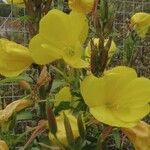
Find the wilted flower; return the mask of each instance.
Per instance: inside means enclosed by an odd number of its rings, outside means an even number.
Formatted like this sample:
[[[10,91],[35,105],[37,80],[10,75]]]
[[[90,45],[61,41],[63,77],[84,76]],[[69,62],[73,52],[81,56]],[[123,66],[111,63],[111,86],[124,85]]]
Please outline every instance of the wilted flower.
[[[0,150],[9,150],[9,149],[5,141],[1,140],[0,141]]]
[[[34,37],[31,40],[29,47],[31,51],[33,58],[37,64],[47,64],[52,62],[58,59],[62,59],[68,64],[73,67],[78,68],[82,68],[87,66],[86,62],[81,59],[83,51],[82,46],[82,45],[86,38],[88,30],[88,22],[85,15],[73,11],[68,15],[59,10],[53,9],[46,15],[40,20],[39,34]]]
[[[115,41],[112,41],[110,47],[109,51],[108,52],[108,58],[111,58],[115,52],[117,48],[115,43],[113,42]],[[85,60],[88,60],[88,62],[91,56],[91,46],[90,42],[89,42],[86,48],[85,52],[85,56],[87,59]],[[93,41],[94,46],[98,49],[99,47],[99,38],[94,38]],[[106,39],[104,44],[106,45],[108,41],[108,39]]]
[[[149,150],[150,148],[150,125],[142,121],[140,122],[139,123],[139,124],[133,128],[123,128],[122,130],[127,136],[131,141],[133,144],[136,150]]]
[[[137,33],[140,37],[144,38],[149,29],[150,25],[150,14],[142,12],[138,12],[140,13],[137,13],[131,17],[131,24]]]
[[[95,0],[69,0],[69,6],[73,11],[77,11],[78,12],[87,14],[91,12],[94,6],[94,4]]]
[[[8,121],[11,116],[17,112],[18,112],[26,108],[31,106],[33,104],[30,100],[24,99],[19,99],[21,100],[17,100],[13,102],[6,106],[6,108],[0,111],[0,124]]]
[[[28,68],[32,63],[33,61],[30,54],[29,49],[21,45],[14,42],[10,41],[6,39],[0,39],[0,74],[1,74],[7,77],[17,76],[18,75]]]
[[[108,124],[112,126],[123,127],[131,127],[136,126],[139,121],[150,112],[149,101],[150,103],[150,80],[146,78],[142,77],[138,78],[136,73],[134,69],[127,67],[123,66],[119,66],[105,72],[103,76],[99,78],[95,77],[96,76],[91,75],[85,78],[83,82],[81,84],[81,93],[86,103],[89,107],[90,109],[90,113],[98,120],[104,123]]]
[[[64,123],[64,114],[62,113],[61,112],[60,116],[56,117],[57,127],[57,133],[56,135],[58,139],[62,144],[67,145],[67,140],[65,128]],[[64,111],[64,112],[68,118],[69,119],[73,134],[74,138],[76,138],[80,135],[79,134],[77,123],[77,120],[72,114],[67,111]],[[49,138],[52,142],[57,143],[56,139],[54,137],[50,132],[49,134]]]

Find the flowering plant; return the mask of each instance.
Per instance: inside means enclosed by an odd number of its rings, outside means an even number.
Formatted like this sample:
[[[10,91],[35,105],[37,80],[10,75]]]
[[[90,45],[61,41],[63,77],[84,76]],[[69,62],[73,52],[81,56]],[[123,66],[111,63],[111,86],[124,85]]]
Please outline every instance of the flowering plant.
[[[18,82],[22,89],[26,91],[26,96],[9,104],[4,108],[0,110],[0,125],[1,131],[0,140],[0,149],[8,150],[9,149],[15,149],[20,141],[25,137],[25,134],[29,135],[24,144],[23,149],[31,149],[36,146],[37,147],[49,149],[105,149],[107,139],[111,136],[120,140],[117,148],[122,149],[121,142],[124,133],[134,145],[137,150],[148,150],[149,146],[149,124],[140,121],[150,113],[150,79],[140,76],[133,66],[136,43],[133,42],[138,36],[144,38],[148,32],[150,25],[150,14],[146,13],[137,13],[131,16],[130,22],[128,26],[128,33],[125,39],[125,48],[123,51],[123,57],[120,61],[120,65],[116,65],[112,62],[114,55],[119,52],[119,48],[115,39],[115,32],[113,29],[113,24],[114,16],[108,2],[104,0],[100,2],[96,0],[69,0],[68,6],[71,8],[66,12],[52,7],[54,3],[53,1],[33,1],[25,0],[23,1],[13,1],[14,4],[18,4],[23,3],[32,19],[32,30],[28,48],[6,39],[0,39],[0,74],[6,78],[0,81],[2,83],[13,81]],[[16,122],[21,114],[26,112],[28,114],[26,119],[37,117],[36,124],[30,127],[26,127],[25,133],[16,136],[16,141],[9,138],[11,136],[15,137],[12,132]],[[37,69],[39,73],[36,79],[25,73],[28,67]],[[96,125],[101,131],[95,129]],[[33,116],[33,110],[37,113]],[[140,146],[143,142],[145,146]]]

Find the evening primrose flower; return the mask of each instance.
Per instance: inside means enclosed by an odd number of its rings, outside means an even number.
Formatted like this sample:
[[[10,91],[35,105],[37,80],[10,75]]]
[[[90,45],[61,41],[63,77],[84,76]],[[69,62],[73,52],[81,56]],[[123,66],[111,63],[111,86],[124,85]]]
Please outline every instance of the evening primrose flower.
[[[135,150],[149,150],[150,148],[150,125],[142,121],[138,124],[138,125],[133,128],[123,128],[122,130],[127,136],[133,144],[135,148]]]
[[[107,71],[106,71],[102,77],[98,78],[92,75],[89,76],[85,78],[81,84],[81,93],[86,103],[89,107],[90,109],[90,113],[99,121],[112,126],[123,127],[132,127],[136,126],[139,121],[150,112],[150,107],[148,103],[150,102],[150,80],[146,78],[142,77],[138,78],[136,73],[134,69],[127,67],[123,66],[119,66]]]
[[[72,10],[77,11],[81,13],[83,13],[87,14],[91,12],[94,6],[94,4],[95,0],[69,0],[69,6]]]
[[[138,12],[140,13],[137,13],[131,17],[131,24],[137,33],[141,38],[144,38],[150,27],[150,14],[142,12]]]
[[[117,49],[115,42],[112,40],[110,48],[108,52],[108,58],[110,59],[116,51]],[[85,50],[85,56],[87,61],[90,61],[91,53],[91,47],[90,42],[89,42]],[[93,39],[94,45],[98,50],[99,46],[99,38],[95,38]],[[108,41],[108,39],[106,39],[104,43],[106,45]]]
[[[65,101],[71,101],[72,97],[70,90],[70,88],[68,87],[63,87],[55,96],[55,105],[59,105],[60,102]]]
[[[41,19],[39,29],[39,34],[34,37],[31,40],[30,45],[29,43],[29,48],[32,54],[32,56],[34,60],[37,64],[47,64],[52,62],[58,59],[63,59],[66,63],[75,68],[82,68],[87,66],[87,63],[83,60],[81,59],[83,50],[82,45],[86,38],[88,30],[88,22],[85,15],[83,14],[72,11],[70,14],[66,14],[59,10],[53,9],[46,15]]]
[[[25,70],[31,65],[33,61],[31,57],[31,55],[28,49],[28,48],[25,47],[21,45],[14,42],[10,41],[6,39],[0,39],[0,74],[2,74],[4,76],[9,77],[16,76],[23,72]]]
[[[62,144],[67,145],[67,140],[65,128],[64,123],[64,115],[62,112],[57,118],[56,116],[57,127],[57,131],[56,135],[58,139]],[[64,112],[68,118],[72,129],[73,135],[75,139],[79,136],[79,133],[77,123],[77,119],[68,111],[64,111]],[[49,138],[53,143],[57,144],[57,142],[53,135],[50,133],[49,134]]]

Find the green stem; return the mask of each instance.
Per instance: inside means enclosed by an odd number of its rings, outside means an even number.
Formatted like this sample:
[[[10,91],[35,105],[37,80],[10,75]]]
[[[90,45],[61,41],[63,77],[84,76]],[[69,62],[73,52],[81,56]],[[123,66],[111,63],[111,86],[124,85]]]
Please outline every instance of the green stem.
[[[16,139],[14,143],[17,143],[21,141],[21,139],[29,133],[35,130],[37,128],[33,128],[29,130],[24,132],[25,133],[23,133],[18,137]]]

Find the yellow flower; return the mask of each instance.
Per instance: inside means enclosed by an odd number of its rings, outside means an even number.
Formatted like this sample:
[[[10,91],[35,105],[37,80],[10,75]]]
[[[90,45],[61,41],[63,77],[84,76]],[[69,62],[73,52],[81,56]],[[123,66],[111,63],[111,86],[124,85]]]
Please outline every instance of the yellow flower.
[[[0,141],[0,150],[9,150],[9,149],[5,141],[1,140]]]
[[[149,150],[150,148],[150,125],[149,125],[146,123],[142,121],[139,124],[133,128],[123,128],[122,130],[127,136],[131,141],[133,143],[136,150]]]
[[[94,6],[94,4],[95,0],[69,0],[69,6],[72,10],[83,13],[87,14],[91,12]]]
[[[82,55],[82,45],[86,38],[88,30],[88,22],[85,16],[85,15],[72,11],[69,15],[64,13],[59,10],[53,9],[46,15],[41,19],[40,24],[39,34],[34,37],[31,41],[29,45],[33,58],[37,64],[47,64],[52,62],[58,59],[62,59],[68,64],[73,67],[78,68],[82,68],[87,66],[86,62],[81,59]]]
[[[21,100],[17,100],[13,102],[6,106],[6,108],[0,111],[0,124],[8,121],[11,116],[15,113],[20,111],[26,108],[31,106],[33,104],[30,100],[24,99],[19,99]]]
[[[63,87],[55,96],[55,101],[56,101],[55,105],[60,105],[58,104],[62,101],[71,101],[72,97],[70,90],[70,88],[68,87]]]
[[[1,74],[7,77],[17,76],[29,67],[33,61],[31,57],[31,55],[28,49],[28,48],[25,47],[21,45],[11,41],[4,39],[0,39],[0,74]]]
[[[115,43],[114,42],[113,40],[111,43],[111,44],[108,54],[108,58],[111,58],[115,52],[117,48]],[[87,61],[89,62],[90,61],[91,53],[91,47],[90,42],[89,42],[85,50],[85,56]],[[93,39],[94,45],[97,49],[98,47],[99,49],[99,38],[95,38]],[[108,41],[108,39],[106,39],[104,44],[106,45]]]
[[[137,13],[131,17],[131,24],[137,33],[141,38],[144,38],[149,29],[150,25],[150,14],[146,13],[138,12],[140,13]]]
[[[136,125],[140,120],[150,112],[150,107],[148,103],[150,102],[150,80],[146,78],[142,77],[138,78],[136,73],[134,69],[127,67],[123,66],[119,66],[107,71],[106,71],[102,77],[98,78],[92,75],[88,76],[84,80],[81,84],[81,93],[87,105],[89,106],[91,114],[98,120],[106,124],[108,124],[112,126],[123,127],[132,127]]]
[[[57,129],[57,134],[56,134],[58,139],[62,144],[67,145],[67,141],[65,128],[64,123],[64,114],[62,113],[61,112],[60,116],[56,117],[57,127],[58,131]],[[72,130],[74,137],[75,138],[76,138],[80,135],[79,134],[77,123],[77,119],[70,113],[68,112],[70,111],[64,111],[64,112],[68,118],[69,119]],[[49,134],[49,139],[55,143],[56,144],[57,142],[53,135],[50,133]]]

